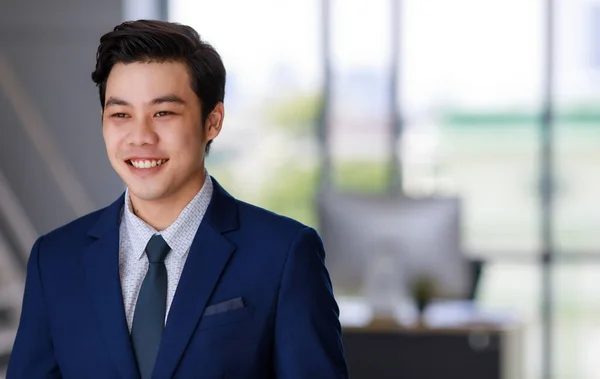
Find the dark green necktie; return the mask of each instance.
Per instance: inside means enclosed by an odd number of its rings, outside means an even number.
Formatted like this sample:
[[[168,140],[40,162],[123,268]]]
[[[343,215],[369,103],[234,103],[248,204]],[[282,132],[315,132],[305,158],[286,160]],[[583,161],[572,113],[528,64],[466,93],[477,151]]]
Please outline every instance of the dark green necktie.
[[[150,379],[152,374],[163,332],[166,312],[167,288],[167,273],[164,261],[171,248],[160,235],[156,234],[150,240],[146,248],[146,252],[149,262],[148,270],[141,287],[135,308],[131,336],[139,370],[142,379]]]

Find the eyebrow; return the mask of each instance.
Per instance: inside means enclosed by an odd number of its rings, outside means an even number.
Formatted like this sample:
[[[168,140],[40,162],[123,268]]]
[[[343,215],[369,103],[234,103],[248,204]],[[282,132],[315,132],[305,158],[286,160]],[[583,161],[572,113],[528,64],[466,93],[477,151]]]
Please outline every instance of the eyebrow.
[[[156,105],[167,103],[171,103],[183,105],[187,104],[183,99],[176,95],[170,94],[153,99],[149,104]],[[129,102],[117,97],[111,97],[105,101],[105,108],[112,106],[132,106]]]
[[[162,96],[154,99],[149,103],[156,105],[157,104],[169,103],[173,103],[183,105],[185,105],[185,101],[181,98],[180,97],[173,94],[169,94],[171,95]]]
[[[110,97],[110,98],[106,100],[104,107],[105,108],[107,108],[111,106],[118,106],[116,105],[123,106],[130,106],[130,104],[126,101],[122,99],[114,97]]]

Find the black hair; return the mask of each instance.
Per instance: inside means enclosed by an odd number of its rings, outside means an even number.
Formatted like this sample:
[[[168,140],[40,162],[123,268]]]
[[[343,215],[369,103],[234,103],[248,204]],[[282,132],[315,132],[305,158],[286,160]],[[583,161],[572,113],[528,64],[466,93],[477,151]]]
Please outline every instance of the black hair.
[[[116,63],[151,62],[160,62],[177,61],[185,63],[188,67],[191,79],[191,86],[200,101],[202,112],[202,127],[204,127],[207,118],[217,104],[224,101],[226,71],[220,56],[216,50],[209,44],[201,39],[198,33],[191,27],[176,23],[154,20],[126,21],[101,37],[96,56],[96,67],[91,76],[98,89],[102,109],[105,105],[106,83],[111,70]],[[211,139],[206,146],[206,153],[210,151]]]

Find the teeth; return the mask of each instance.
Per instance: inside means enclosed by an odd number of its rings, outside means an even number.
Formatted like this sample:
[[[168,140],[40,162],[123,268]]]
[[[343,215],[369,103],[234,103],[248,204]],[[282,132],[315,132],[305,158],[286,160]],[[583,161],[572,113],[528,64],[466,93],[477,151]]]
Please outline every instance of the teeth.
[[[150,168],[155,167],[164,163],[168,160],[164,159],[162,160],[139,160],[133,161],[135,160],[130,160],[131,164],[135,167],[138,168]]]

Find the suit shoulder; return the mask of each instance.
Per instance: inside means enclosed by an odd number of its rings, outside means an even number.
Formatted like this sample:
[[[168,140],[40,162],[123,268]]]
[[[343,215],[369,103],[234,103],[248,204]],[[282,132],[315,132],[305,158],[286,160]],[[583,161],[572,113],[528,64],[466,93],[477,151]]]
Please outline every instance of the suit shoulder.
[[[108,206],[87,214],[69,222],[43,235],[42,238],[46,241],[60,241],[66,238],[72,238],[79,235],[84,237],[87,233],[97,221],[102,213],[108,208]]]

